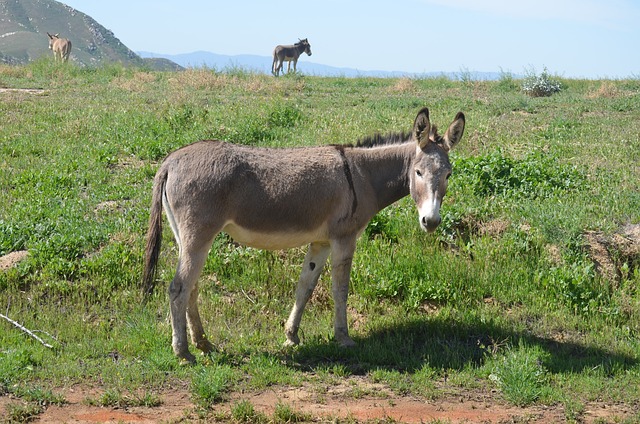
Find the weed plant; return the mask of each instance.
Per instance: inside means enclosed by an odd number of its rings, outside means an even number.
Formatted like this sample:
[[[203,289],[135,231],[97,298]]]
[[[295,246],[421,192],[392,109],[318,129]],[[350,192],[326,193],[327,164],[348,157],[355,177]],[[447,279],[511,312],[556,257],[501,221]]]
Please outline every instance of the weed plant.
[[[594,399],[636,405],[640,395],[640,272],[637,258],[619,261],[613,280],[603,275],[584,238],[586,230],[613,236],[622,226],[640,224],[640,83],[635,79],[612,81],[562,80],[563,89],[550,97],[530,97],[519,89],[521,82],[506,74],[500,81],[452,81],[443,77],[431,79],[322,78],[298,74],[277,79],[245,71],[188,70],[180,73],[158,73],[115,66],[94,69],[60,66],[44,60],[22,67],[0,66],[0,82],[3,87],[39,90],[0,93],[0,256],[28,250],[26,259],[0,272],[0,303],[2,313],[50,339],[55,349],[46,348],[8,323],[0,323],[0,391],[27,400],[41,387],[61,387],[76,384],[101,388],[109,404],[153,403],[163,387],[181,381],[206,414],[232,392],[263,390],[275,385],[326,384],[355,377],[388,385],[394,392],[437,399],[445,382],[459,390],[497,387],[515,405],[541,403],[573,405],[570,415],[580,417],[580,405]],[[306,146],[353,142],[370,134],[409,130],[418,109],[429,106],[433,122],[446,125],[459,110],[467,115],[466,135],[452,157],[453,173],[442,209],[443,223],[434,235],[420,231],[414,203],[408,197],[379,213],[359,240],[352,271],[349,320],[357,348],[342,350],[332,341],[332,304],[329,271],[325,271],[303,318],[300,334],[304,344],[296,349],[283,349],[282,322],[287,318],[305,251],[267,252],[238,246],[223,234],[215,241],[200,282],[201,316],[217,352],[192,367],[182,367],[172,354],[166,288],[175,270],[177,247],[169,230],[165,232],[159,274],[166,287],[143,304],[139,284],[153,175],[164,155],[198,139],[219,138],[256,146]],[[21,422],[42,411],[35,406],[10,408],[10,414]],[[282,423],[308,418],[282,406],[273,419]],[[255,416],[248,404],[233,409],[233,419],[243,423]]]
[[[536,75],[534,71],[529,71],[522,84],[522,88],[523,92],[532,97],[547,97],[552,95],[561,91],[562,85],[558,79],[553,78],[549,75],[548,71],[545,67],[543,71],[540,75]]]
[[[516,405],[523,406],[529,405],[539,399],[546,384],[546,371],[543,365],[543,354],[538,348],[531,349],[521,344],[517,349],[509,349],[497,359],[494,359],[495,363],[493,372],[488,377],[494,382],[504,395],[507,400]]]

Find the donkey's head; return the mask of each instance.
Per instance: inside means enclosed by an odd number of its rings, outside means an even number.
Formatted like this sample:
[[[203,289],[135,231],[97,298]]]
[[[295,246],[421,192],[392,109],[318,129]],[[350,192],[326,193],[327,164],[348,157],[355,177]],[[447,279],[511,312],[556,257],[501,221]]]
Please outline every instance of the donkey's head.
[[[55,40],[59,39],[59,34],[52,35],[47,32],[47,34],[49,38],[49,49],[53,49],[53,45],[55,41]]]
[[[459,112],[443,136],[438,135],[436,127],[430,124],[428,108],[424,108],[418,114],[415,120],[411,137],[417,142],[416,153],[410,171],[410,193],[418,208],[421,228],[431,233],[441,223],[440,208],[443,198],[446,193],[448,180],[452,169],[449,159],[449,151],[459,142],[463,135],[465,123],[464,113]]]
[[[304,46],[305,50],[303,51],[309,56],[313,55],[312,54],[310,45],[307,38],[303,39],[299,39],[299,43],[296,43],[303,46]]]

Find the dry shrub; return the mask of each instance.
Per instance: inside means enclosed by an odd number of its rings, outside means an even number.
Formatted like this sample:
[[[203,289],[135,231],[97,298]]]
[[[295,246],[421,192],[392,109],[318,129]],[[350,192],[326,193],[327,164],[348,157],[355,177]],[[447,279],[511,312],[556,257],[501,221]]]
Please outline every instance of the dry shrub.
[[[551,244],[545,246],[546,253],[549,260],[553,265],[558,266],[562,265],[563,261],[562,252],[559,246]]]
[[[275,86],[272,82],[269,77],[262,75],[252,75],[240,81],[240,85],[246,90],[252,92],[261,92],[272,93]]]
[[[237,77],[224,74],[218,74],[210,70],[201,68],[189,68],[184,71],[175,73],[175,76],[168,81],[173,87],[178,89],[186,87],[194,88],[200,90],[207,90],[216,89],[231,84],[236,85],[238,81]]]
[[[303,78],[298,79],[284,78],[277,79],[267,75],[250,73],[238,75],[230,73],[216,73],[210,70],[204,69],[190,69],[176,73],[175,76],[168,80],[172,88],[177,90],[185,87],[189,87],[200,90],[215,90],[229,87],[246,91],[252,93],[260,93],[270,95],[286,95],[293,92],[302,92],[306,86]]]
[[[141,92],[147,89],[149,84],[155,82],[157,78],[154,74],[147,72],[135,72],[132,77],[121,76],[113,80],[112,84],[121,89],[132,92]]]
[[[389,87],[389,92],[399,93],[412,92],[415,88],[415,81],[407,77],[396,80],[395,84]]]
[[[506,232],[510,228],[511,222],[507,220],[503,219],[493,219],[478,223],[478,234],[486,236],[495,238],[500,236]]]
[[[602,98],[615,98],[619,96],[620,92],[616,86],[612,81],[602,81],[599,88],[595,90],[591,91],[586,96],[591,99]]]
[[[12,78],[32,78],[33,75],[31,70],[23,66],[15,66],[0,64],[0,77],[4,76]]]

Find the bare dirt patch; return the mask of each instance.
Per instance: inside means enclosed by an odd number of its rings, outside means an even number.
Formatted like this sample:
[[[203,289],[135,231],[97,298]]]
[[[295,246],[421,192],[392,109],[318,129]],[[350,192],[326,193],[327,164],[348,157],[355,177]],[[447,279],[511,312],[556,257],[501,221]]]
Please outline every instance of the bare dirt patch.
[[[596,266],[597,271],[607,279],[616,283],[619,283],[626,273],[633,272],[640,264],[640,224],[626,225],[611,235],[606,234],[598,231],[588,231],[584,233],[585,246],[586,250]]]
[[[568,422],[562,405],[546,406],[542,405],[520,408],[507,404],[494,391],[462,390],[453,389],[434,400],[394,394],[383,385],[367,383],[362,377],[350,377],[335,385],[325,386],[308,383],[300,387],[273,387],[261,392],[251,393],[232,393],[227,401],[216,405],[207,413],[207,417],[218,422],[232,422],[230,411],[240,401],[250,402],[256,411],[271,417],[277,404],[284,404],[296,411],[300,411],[311,416],[311,422],[335,422],[340,419],[347,419],[351,422],[371,422],[426,423],[438,420],[451,423],[555,423]],[[74,387],[56,391],[64,396],[67,402],[64,406],[50,406],[31,422],[40,423],[115,423],[194,422],[202,419],[186,387],[165,390],[158,394],[163,403],[156,407],[132,407],[122,408],[91,406],[86,400],[98,397],[101,390],[88,387]],[[625,405],[609,405],[601,403],[587,403],[577,421],[583,423],[614,423],[634,416],[633,408]],[[6,416],[7,404],[22,402],[9,396],[0,396],[0,416]],[[358,395],[364,391],[366,395]]]
[[[16,251],[0,257],[0,271],[5,271],[11,268],[21,261],[27,257],[28,253],[27,251]]]
[[[195,408],[190,398],[190,394],[187,389],[173,390],[166,390],[161,393],[162,405],[155,407],[129,407],[123,408],[94,406],[89,404],[88,400],[100,397],[101,391],[93,388],[76,386],[72,388],[54,390],[54,392],[64,395],[66,402],[63,406],[50,405],[43,412],[29,422],[38,423],[72,423],[76,424],[107,423],[125,423],[188,422],[197,421],[197,417],[194,412]],[[0,417],[6,417],[9,404],[13,403],[20,404],[20,400],[5,396],[0,398]]]
[[[22,94],[31,95],[48,95],[48,92],[46,90],[37,88],[0,88],[0,94],[6,94],[10,96],[13,95],[24,95]]]

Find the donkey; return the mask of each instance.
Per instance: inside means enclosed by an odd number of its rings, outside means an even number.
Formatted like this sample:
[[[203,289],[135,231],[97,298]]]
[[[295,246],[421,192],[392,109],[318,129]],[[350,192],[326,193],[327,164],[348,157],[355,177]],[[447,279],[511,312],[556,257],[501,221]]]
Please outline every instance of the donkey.
[[[283,149],[250,147],[211,140],[197,142],[170,153],[161,164],[154,178],[142,284],[147,296],[153,292],[162,235],[162,208],[166,214],[179,248],[177,270],[169,288],[173,351],[178,357],[189,362],[196,361],[188,349],[187,324],[193,344],[205,354],[215,349],[206,337],[198,310],[198,279],[214,239],[222,230],[239,243],[256,248],[275,250],[309,245],[295,293],[295,302],[285,326],[286,346],[299,344],[298,330],[305,306],[315,288],[327,258],[331,255],[332,294],[334,299],[334,338],[342,346],[356,345],[348,335],[346,306],[352,262],[357,239],[377,212],[410,193],[417,206],[420,226],[428,232],[433,232],[441,220],[439,211],[452,168],[447,154],[463,137],[466,116],[460,111],[442,137],[430,123],[428,109],[424,108],[417,113],[411,133],[370,137],[353,146],[334,145]]]
[[[65,38],[60,38],[58,34],[52,35],[47,32],[49,39],[49,47],[53,52],[55,61],[66,62],[68,61],[72,46],[71,41]]]
[[[287,60],[288,64],[287,73],[291,72],[290,71],[291,62],[293,61],[294,73],[296,72],[298,58],[303,52],[310,56],[312,55],[311,48],[307,38],[301,40],[293,45],[279,45],[275,47],[273,54],[272,72],[274,76],[278,76],[283,67],[283,62]]]

